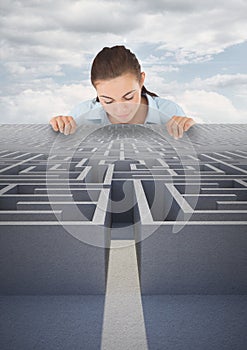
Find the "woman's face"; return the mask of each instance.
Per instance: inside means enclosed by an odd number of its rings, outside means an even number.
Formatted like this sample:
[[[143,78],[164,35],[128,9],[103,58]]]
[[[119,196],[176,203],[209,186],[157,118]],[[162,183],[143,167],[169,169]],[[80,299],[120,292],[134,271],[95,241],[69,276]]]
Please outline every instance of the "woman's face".
[[[137,111],[140,106],[141,100],[141,90],[144,83],[145,75],[144,73],[141,73],[141,81],[137,80],[135,75],[131,73],[127,73],[115,78],[108,80],[100,80],[96,81],[95,86],[99,100],[107,114],[111,117],[112,121],[116,123],[129,123],[135,115]]]

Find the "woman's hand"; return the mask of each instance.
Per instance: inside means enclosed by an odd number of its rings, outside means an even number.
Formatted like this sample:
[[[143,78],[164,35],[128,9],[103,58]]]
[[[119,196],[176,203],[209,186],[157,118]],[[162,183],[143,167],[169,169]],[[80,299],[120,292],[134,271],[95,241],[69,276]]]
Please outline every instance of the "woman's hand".
[[[75,120],[70,116],[57,116],[52,118],[51,118],[50,122],[49,122],[52,127],[54,131],[59,131],[65,135],[73,134],[75,131],[77,126]]]
[[[183,132],[188,130],[190,127],[196,123],[192,118],[187,117],[173,116],[166,124],[167,129],[168,133],[176,139],[180,138],[183,136]]]

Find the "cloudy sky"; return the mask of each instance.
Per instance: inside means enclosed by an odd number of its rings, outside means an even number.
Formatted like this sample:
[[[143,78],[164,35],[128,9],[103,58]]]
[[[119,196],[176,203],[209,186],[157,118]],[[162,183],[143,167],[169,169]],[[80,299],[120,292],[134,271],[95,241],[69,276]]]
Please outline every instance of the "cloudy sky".
[[[247,38],[247,0],[127,0],[123,1],[103,0],[11,0],[0,2],[1,16],[0,20],[1,32],[1,91],[0,123],[46,123],[53,115],[67,115],[72,107],[81,101],[95,97],[95,93],[90,84],[89,76],[92,59],[104,46],[123,44],[136,54],[146,74],[146,87],[160,96],[174,100],[182,106],[187,115],[205,123],[247,123],[247,72],[246,68]]]

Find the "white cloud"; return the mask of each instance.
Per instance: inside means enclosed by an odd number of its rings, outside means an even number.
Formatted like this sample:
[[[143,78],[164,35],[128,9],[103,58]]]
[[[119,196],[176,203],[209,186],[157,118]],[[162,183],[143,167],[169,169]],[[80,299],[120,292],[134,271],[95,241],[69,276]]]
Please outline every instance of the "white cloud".
[[[50,119],[52,117],[56,115],[67,115],[74,105],[83,100],[86,100],[95,97],[95,93],[92,87],[85,82],[81,84],[62,85],[52,84],[48,85],[41,90],[37,90],[27,89],[13,96],[6,96],[2,98],[0,113],[0,123],[47,123]]]
[[[78,65],[82,57],[77,52],[87,52],[93,54],[103,46],[120,43],[125,40],[135,47],[141,42],[158,43],[161,50],[166,50],[176,53],[175,58],[181,64],[210,59],[211,55],[221,52],[226,48],[232,45],[246,40],[247,22],[246,23],[247,2],[238,0],[196,1],[192,0],[184,1],[180,0],[134,1],[119,2],[113,1],[77,1],[63,0],[58,2],[54,1],[14,1],[5,4],[1,24],[4,34],[4,58],[12,60],[20,58],[29,60],[34,57],[39,60],[51,59]]]
[[[89,72],[91,59],[102,47],[125,43],[136,53],[147,44],[154,47],[151,52],[145,52],[144,66],[147,63],[147,87],[161,95],[181,103],[187,113],[207,121],[228,122],[228,121],[245,122],[246,113],[238,108],[226,97],[219,93],[219,89],[230,88],[241,101],[246,100],[247,93],[246,82],[246,74],[217,74],[205,79],[197,78],[187,85],[174,80],[170,81],[163,79],[162,73],[174,73],[182,70],[181,65],[209,61],[215,55],[235,44],[246,41],[247,23],[246,19],[247,2],[239,0],[186,0],[158,0],[154,2],[147,0],[126,0],[125,2],[96,0],[85,1],[67,0],[56,1],[52,0],[15,0],[8,2],[3,0],[0,5],[2,15],[0,23],[3,34],[1,55],[4,71],[8,78],[2,81],[3,100],[0,117],[1,122],[46,122],[52,115],[68,113],[69,109],[79,101],[94,97],[94,92],[88,81],[68,85],[55,83],[54,79],[64,74],[63,65]]]
[[[171,81],[167,80],[162,76],[159,74],[160,72],[148,68],[144,70],[146,71],[145,87],[150,91],[156,93],[159,97],[169,99],[175,101],[177,100],[181,93],[182,89],[182,85],[180,84],[176,81]]]
[[[145,72],[149,72],[147,73],[150,74],[150,75],[154,73],[158,74],[161,73],[174,72],[178,72],[179,70],[179,68],[172,65],[162,65],[164,64],[158,65],[157,64],[150,67],[146,68],[145,67]]]
[[[64,75],[64,74],[60,65],[56,64],[49,64],[45,63],[31,66],[24,63],[14,62],[8,62],[4,64],[4,66],[9,73],[14,76],[18,76],[18,80],[22,75],[26,79],[34,78],[32,79],[34,79],[40,76],[60,76]]]
[[[188,89],[186,84],[182,84],[176,81],[167,81],[156,72],[149,71],[147,76],[146,85],[147,88],[157,93],[161,97],[169,99],[180,104],[188,116],[192,116],[199,123],[247,123],[247,110],[235,106],[229,98],[215,91],[208,91],[201,89]],[[242,78],[240,78],[238,82],[242,82]],[[237,81],[233,77],[232,81]],[[245,90],[246,93],[245,98],[247,95],[247,91]],[[242,89],[242,93],[244,93]]]
[[[243,74],[237,73],[239,74],[218,74],[211,77],[205,79],[197,78],[193,80],[190,84],[193,88],[197,88],[202,89],[200,88],[215,89],[220,88],[246,86],[247,88],[247,74]]]
[[[186,83],[182,84],[176,81],[168,81],[157,72],[149,70],[147,70],[148,73],[145,85],[148,89],[157,93],[161,97],[169,99],[181,105],[187,115],[193,117],[197,122],[214,123],[247,123],[247,113],[245,109],[240,107],[240,105],[235,106],[231,100],[217,91],[216,87],[219,85],[225,85],[232,84],[233,87],[236,87],[236,93],[241,91],[242,96],[238,96],[246,101],[247,93],[247,89],[239,88],[246,78],[245,75],[239,74],[219,77],[214,76],[208,79],[203,80],[201,79],[194,81],[190,84]],[[210,87],[208,81],[212,82]],[[246,102],[242,105],[246,106]]]
[[[246,111],[247,107],[246,103],[247,97],[247,74],[218,74],[205,79],[197,78],[191,82],[184,85],[184,91],[185,89],[196,91],[196,90],[201,91],[207,92],[209,97],[208,104],[212,101],[212,97],[214,96],[216,105],[216,109],[222,102],[222,105],[226,104],[226,109],[229,113],[227,117],[227,121],[247,123]],[[216,116],[217,120],[224,120],[224,109],[221,115],[223,116]],[[227,95],[229,97],[224,96],[221,94]],[[205,105],[205,111],[207,108]]]
[[[155,42],[160,43],[160,50],[169,50],[176,53],[175,57],[178,63],[183,64],[201,61],[206,61],[210,59],[212,55],[219,53],[232,45],[246,41],[247,23],[244,13],[247,13],[247,3],[243,1],[208,1],[159,1],[160,7],[152,6],[151,2],[147,7],[152,8],[151,13],[146,13],[143,25],[135,32],[137,37],[141,37],[148,42]]]
[[[60,85],[48,81],[46,86],[42,89],[27,89],[14,96],[6,96],[2,98],[0,114],[0,123],[47,123],[52,116],[57,115],[67,115],[74,105],[83,100],[94,98],[96,95],[94,89],[85,81],[80,84]],[[174,101],[181,105],[187,115],[193,117],[197,122],[216,123],[247,123],[247,113],[235,107],[229,99],[222,95],[216,92],[201,90],[184,90],[182,86],[175,81],[171,83],[164,83],[164,79],[155,75],[149,79],[152,84],[145,85],[150,89],[159,94],[160,96]],[[37,85],[42,86],[42,81],[37,81]],[[153,89],[154,85],[157,88]]]
[[[246,123],[247,119],[247,115],[246,111],[242,111],[237,109],[228,98],[218,93],[214,92],[210,92],[203,90],[186,90],[178,99],[181,105],[189,116],[195,117],[197,119],[207,123]]]

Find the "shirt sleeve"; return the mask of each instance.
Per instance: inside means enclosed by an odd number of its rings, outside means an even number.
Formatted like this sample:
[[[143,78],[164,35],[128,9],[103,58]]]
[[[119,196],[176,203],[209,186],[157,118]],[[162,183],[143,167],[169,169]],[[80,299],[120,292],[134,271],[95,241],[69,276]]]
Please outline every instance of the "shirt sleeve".
[[[182,108],[176,103],[170,100],[161,98],[157,98],[157,101],[156,101],[158,109],[160,113],[160,117],[161,121],[162,124],[168,122],[170,118],[171,118],[174,116],[186,116]]]

